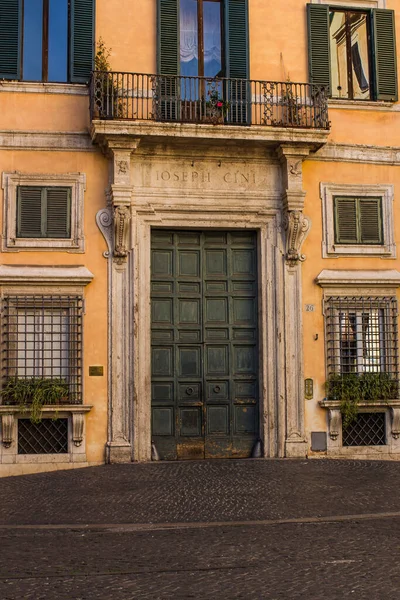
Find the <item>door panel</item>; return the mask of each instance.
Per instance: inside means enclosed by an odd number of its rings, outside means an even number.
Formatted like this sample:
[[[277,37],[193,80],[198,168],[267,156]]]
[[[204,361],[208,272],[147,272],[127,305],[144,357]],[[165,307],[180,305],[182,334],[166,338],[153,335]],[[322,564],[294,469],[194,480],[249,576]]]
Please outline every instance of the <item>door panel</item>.
[[[165,231],[152,230],[152,269],[151,292],[152,340],[152,438],[162,459],[192,459],[214,457],[249,457],[258,435],[258,338],[256,234],[248,231],[230,232]]]

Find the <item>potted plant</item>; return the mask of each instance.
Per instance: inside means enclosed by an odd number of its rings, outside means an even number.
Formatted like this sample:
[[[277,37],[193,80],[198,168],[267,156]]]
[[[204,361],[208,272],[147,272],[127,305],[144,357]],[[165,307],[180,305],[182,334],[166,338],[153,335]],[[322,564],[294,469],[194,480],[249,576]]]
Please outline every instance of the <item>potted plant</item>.
[[[97,51],[95,57],[95,82],[94,80],[95,92],[94,94],[96,111],[100,118],[117,118],[123,116],[123,100],[120,96],[118,86],[111,69],[109,58],[111,54],[111,49],[106,47],[104,40],[100,36],[97,46]]]
[[[221,97],[218,90],[209,90],[207,93],[207,100],[205,104],[205,116],[204,121],[209,122],[213,124],[223,124],[230,107],[230,102]]]
[[[334,401],[340,401],[340,410],[342,414],[343,423],[343,427],[347,428],[350,424],[356,420],[360,403],[377,402],[387,402],[392,399],[397,399],[399,391],[399,381],[395,379],[385,372],[366,372],[361,374],[355,373],[348,373],[340,374],[334,373],[330,375],[326,383],[327,400]]]
[[[33,423],[37,423],[41,421],[42,415],[42,409],[44,405],[58,405],[68,403],[69,387],[65,379],[29,378],[23,378],[15,377],[7,380],[1,391],[2,403],[5,405],[15,405],[20,407],[21,411],[30,410],[30,418]]]

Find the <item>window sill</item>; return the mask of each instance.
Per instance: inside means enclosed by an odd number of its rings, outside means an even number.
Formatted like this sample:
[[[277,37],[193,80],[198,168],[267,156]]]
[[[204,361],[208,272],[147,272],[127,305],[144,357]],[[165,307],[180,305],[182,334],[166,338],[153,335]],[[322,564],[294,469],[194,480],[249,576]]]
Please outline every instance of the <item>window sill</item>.
[[[358,405],[359,408],[377,409],[382,408],[400,408],[400,399],[392,399],[387,401],[383,400],[369,401],[359,402]],[[324,399],[319,401],[319,405],[323,408],[333,409],[340,410],[341,400],[332,400]]]
[[[59,83],[49,83],[12,81],[2,80],[0,83],[0,92],[38,93],[62,94],[67,95],[89,96],[89,89],[87,85],[83,84]]]
[[[396,111],[400,111],[400,105],[396,103],[388,101],[365,101],[359,100],[337,99],[328,99],[328,108],[334,109],[341,108],[339,109],[352,110],[387,111],[391,112]]]
[[[396,259],[396,249],[395,245],[391,247],[384,245],[366,245],[362,244],[356,245],[348,245],[342,244],[329,245],[323,244],[323,258],[352,257],[361,256],[359,257],[370,256],[379,257],[387,259]]]

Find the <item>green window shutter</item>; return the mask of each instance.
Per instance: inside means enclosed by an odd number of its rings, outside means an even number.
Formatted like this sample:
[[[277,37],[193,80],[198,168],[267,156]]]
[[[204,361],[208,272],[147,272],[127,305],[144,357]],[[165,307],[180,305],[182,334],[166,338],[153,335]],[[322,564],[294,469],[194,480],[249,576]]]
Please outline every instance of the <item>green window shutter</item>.
[[[71,188],[62,188],[52,187],[46,189],[46,237],[53,238],[66,238],[70,237],[70,224],[71,202]]]
[[[355,198],[349,198],[344,197],[340,198],[334,198],[335,224],[335,244],[356,244],[358,240],[357,231],[357,202]]]
[[[374,40],[375,83],[376,100],[398,101],[397,81],[396,47],[395,36],[395,15],[393,10],[379,9],[372,10],[372,16]]]
[[[249,79],[249,46],[248,23],[248,0],[226,0],[224,4],[225,12],[225,52],[226,76],[232,78]]]
[[[310,82],[315,85],[324,86],[330,95],[330,43],[329,20],[329,7],[324,5],[316,4],[307,4],[308,40],[308,47],[309,69]]]
[[[21,75],[21,55],[22,9],[22,0],[0,0],[0,79],[20,79]]]
[[[17,237],[24,238],[38,238],[43,236],[42,212],[44,189],[40,187],[19,186],[18,188],[17,201]]]
[[[71,0],[71,33],[70,56],[70,81],[76,83],[84,83],[88,82],[94,63],[94,38],[95,16],[95,0]]]
[[[381,198],[366,198],[364,199],[359,199],[359,218],[360,242],[366,244],[382,244],[382,228],[381,205]]]
[[[157,65],[158,73],[164,75],[179,75],[179,21],[178,0],[158,0],[158,18],[157,31],[158,35],[157,54]]]
[[[224,4],[225,62],[225,76],[234,80],[232,82],[228,80],[225,95],[230,103],[230,121],[234,123],[239,123],[244,124],[248,123],[251,113],[251,109],[249,100],[251,97],[251,90],[248,82],[249,74],[249,45],[248,22],[248,0],[226,0]],[[238,79],[242,81],[234,81]]]

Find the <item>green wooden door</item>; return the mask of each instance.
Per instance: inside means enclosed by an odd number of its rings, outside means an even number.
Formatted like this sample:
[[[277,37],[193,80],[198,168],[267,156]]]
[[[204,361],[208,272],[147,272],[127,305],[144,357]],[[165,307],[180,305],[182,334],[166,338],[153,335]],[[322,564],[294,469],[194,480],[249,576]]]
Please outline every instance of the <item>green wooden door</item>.
[[[209,232],[152,230],[151,243],[152,262],[151,288],[152,341],[152,437],[161,458],[165,460],[232,457],[248,457],[258,436],[258,337],[256,233],[247,231],[217,231]]]

